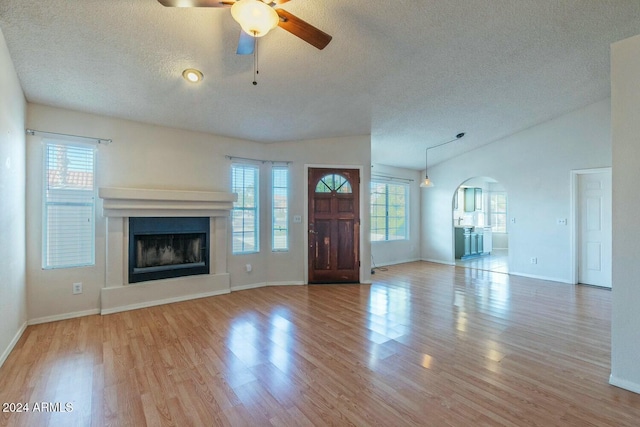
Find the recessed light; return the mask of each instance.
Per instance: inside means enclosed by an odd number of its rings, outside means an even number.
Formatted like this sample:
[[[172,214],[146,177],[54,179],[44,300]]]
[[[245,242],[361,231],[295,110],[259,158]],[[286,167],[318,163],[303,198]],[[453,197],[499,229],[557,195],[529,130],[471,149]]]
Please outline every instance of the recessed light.
[[[203,78],[203,76],[202,72],[196,69],[188,68],[190,69],[185,69],[182,73],[183,78],[187,81],[191,83],[196,83],[200,82]]]

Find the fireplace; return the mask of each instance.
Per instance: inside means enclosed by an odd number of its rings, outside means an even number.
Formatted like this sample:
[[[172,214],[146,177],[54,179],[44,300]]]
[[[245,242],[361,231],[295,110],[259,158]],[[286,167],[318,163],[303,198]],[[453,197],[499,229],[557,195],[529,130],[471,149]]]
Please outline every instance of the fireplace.
[[[104,314],[216,295],[230,292],[230,276],[227,270],[228,219],[237,195],[225,192],[107,187],[101,187],[97,193],[102,200],[102,212],[106,220],[105,283],[100,296],[100,313]],[[146,255],[137,256],[139,246]],[[157,239],[153,235],[163,236]]]
[[[210,244],[209,217],[129,217],[129,283],[134,283],[155,280],[205,274],[210,274],[209,250]]]

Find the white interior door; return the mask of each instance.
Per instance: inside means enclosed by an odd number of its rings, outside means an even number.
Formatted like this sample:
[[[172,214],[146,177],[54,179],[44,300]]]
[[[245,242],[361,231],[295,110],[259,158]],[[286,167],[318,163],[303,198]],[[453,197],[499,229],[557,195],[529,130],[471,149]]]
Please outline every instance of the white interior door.
[[[578,283],[607,287],[611,287],[612,231],[612,192],[611,169],[602,172],[579,174],[578,179],[578,264]]]

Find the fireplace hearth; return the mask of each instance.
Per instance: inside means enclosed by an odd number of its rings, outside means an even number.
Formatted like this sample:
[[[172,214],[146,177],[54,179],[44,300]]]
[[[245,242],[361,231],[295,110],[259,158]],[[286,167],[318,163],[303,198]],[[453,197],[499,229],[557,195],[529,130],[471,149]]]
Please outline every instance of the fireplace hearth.
[[[137,283],[147,281],[203,274],[209,274],[209,251],[210,241],[209,218],[203,217],[130,217],[129,222],[129,283]]]

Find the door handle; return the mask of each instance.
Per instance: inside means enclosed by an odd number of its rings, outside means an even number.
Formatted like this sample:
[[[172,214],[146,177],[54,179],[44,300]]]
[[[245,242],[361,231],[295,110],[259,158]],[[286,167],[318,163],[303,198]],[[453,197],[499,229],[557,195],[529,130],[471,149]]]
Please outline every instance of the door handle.
[[[313,230],[309,230],[308,232],[312,234],[316,234],[318,233]]]

